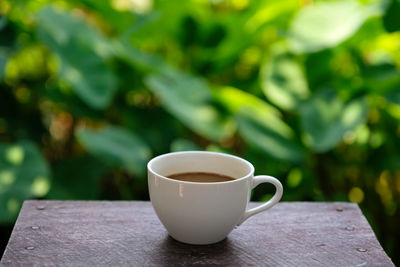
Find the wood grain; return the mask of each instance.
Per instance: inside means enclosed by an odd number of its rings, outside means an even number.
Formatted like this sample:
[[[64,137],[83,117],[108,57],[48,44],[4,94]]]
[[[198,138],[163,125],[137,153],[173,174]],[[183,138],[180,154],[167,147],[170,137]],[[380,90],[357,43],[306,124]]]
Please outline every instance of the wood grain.
[[[357,205],[346,203],[280,203],[268,211],[252,217],[234,231],[222,242],[212,245],[202,246],[186,245],[170,238],[155,214],[149,202],[71,201],[25,201],[0,264],[4,266],[163,266],[348,266],[394,266],[381,247],[370,227]]]

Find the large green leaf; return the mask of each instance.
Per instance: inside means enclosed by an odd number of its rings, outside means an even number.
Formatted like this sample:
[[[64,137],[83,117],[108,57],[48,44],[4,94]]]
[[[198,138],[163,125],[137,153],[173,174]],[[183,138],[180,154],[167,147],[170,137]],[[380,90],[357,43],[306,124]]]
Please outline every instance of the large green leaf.
[[[102,177],[106,172],[108,168],[104,163],[89,156],[75,158],[61,161],[55,164],[53,170],[53,180],[51,188],[47,196],[48,199],[67,200],[73,200],[77,199],[84,200],[91,200],[99,198],[100,188],[100,182]]]
[[[294,110],[303,100],[307,98],[310,94],[305,75],[300,63],[281,46],[275,46],[272,50],[270,56],[263,65],[260,73],[263,91],[269,100],[280,108],[287,110]]]
[[[345,103],[339,99],[335,91],[327,89],[319,92],[311,99],[302,106],[300,114],[301,114],[301,121],[304,134],[304,140],[308,146],[315,151],[320,152],[324,152],[336,146],[342,139],[345,133],[353,130],[359,125],[365,121],[367,116],[368,107],[365,99],[356,99],[349,102]]]
[[[177,71],[170,71],[162,74],[154,74],[148,75],[145,79],[146,84],[160,99],[165,108],[173,115],[187,126],[197,133],[213,140],[219,141],[232,135],[234,130],[232,121],[225,118],[221,114],[214,106],[210,104],[211,96],[211,92],[206,82],[200,78],[196,77]]]
[[[295,137],[294,133],[290,127],[279,118],[275,116],[259,117],[250,110],[243,108],[236,116],[239,126],[239,133],[249,144],[272,157],[282,160],[294,162],[301,162],[304,157],[304,152],[299,141]]]
[[[145,167],[147,162],[151,156],[151,152],[147,145],[138,136],[124,128],[113,126],[109,126],[98,130],[85,129],[85,128],[77,130],[76,135],[78,139],[87,150],[91,154],[112,166],[121,167],[134,174],[142,177],[146,169]]]
[[[292,20],[289,33],[289,41],[293,51],[299,53],[315,52],[324,49],[336,46],[347,39],[354,34],[369,17],[379,14],[383,11],[383,5],[378,5],[364,6],[355,1],[340,1],[336,2],[318,2],[313,5],[310,5],[300,10]]]
[[[46,6],[39,11],[36,15],[37,17],[38,27],[46,33],[56,44],[64,47],[69,40],[74,39],[81,45],[92,49],[95,53],[103,58],[109,58],[112,54],[112,47],[111,47],[108,39],[99,31],[95,28],[90,26],[81,18],[73,14],[71,10],[68,11],[57,8],[57,9],[50,6]]]
[[[39,33],[39,38],[53,50],[61,60],[60,79],[68,83],[75,92],[86,104],[95,109],[104,109],[110,104],[116,91],[117,79],[115,75],[107,64],[106,59],[111,56],[112,51],[111,47],[105,37],[94,29],[90,28],[81,20],[67,13],[58,11],[48,7],[37,13],[40,32]]]
[[[22,142],[11,144],[6,144],[0,143],[0,222],[10,222],[15,219],[24,200],[34,197],[42,197],[46,195],[50,187],[49,176],[50,178],[50,171],[47,163],[36,146],[29,141],[22,141]]]
[[[242,135],[247,142],[272,157],[282,160],[286,160],[294,162],[298,162],[302,160],[303,156],[303,151],[291,128],[280,119],[281,115],[279,111],[264,101],[248,93],[238,89],[230,87],[226,87],[218,89],[215,94],[216,99],[232,113],[238,122],[240,135]]]
[[[252,112],[253,114],[261,117],[274,116],[281,116],[280,112],[274,107],[266,102],[255,96],[251,94],[236,88],[232,87],[223,87],[215,91],[214,94],[215,99],[219,101],[223,105],[233,114],[238,113],[241,109],[245,108]]]
[[[161,72],[166,72],[173,68],[167,64],[160,56],[151,54],[141,51],[134,47],[130,45],[125,41],[120,39],[116,39],[111,42],[113,51],[116,57],[126,62],[132,66],[140,69],[147,72],[154,72],[152,71]]]

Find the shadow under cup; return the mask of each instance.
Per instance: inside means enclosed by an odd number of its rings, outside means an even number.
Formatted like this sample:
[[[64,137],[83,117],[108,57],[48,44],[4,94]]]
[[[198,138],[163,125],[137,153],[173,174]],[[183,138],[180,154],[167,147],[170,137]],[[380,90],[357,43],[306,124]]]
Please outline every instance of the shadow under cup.
[[[161,155],[151,160],[148,165],[148,179],[150,198],[155,212],[171,236],[178,241],[191,244],[209,244],[221,241],[231,232],[241,219],[246,209],[250,196],[254,167],[248,162],[238,157],[220,153],[197,151],[190,151],[186,152],[178,152]],[[210,172],[229,176],[236,179],[232,181],[204,183],[174,180],[166,177],[172,174],[186,172]]]

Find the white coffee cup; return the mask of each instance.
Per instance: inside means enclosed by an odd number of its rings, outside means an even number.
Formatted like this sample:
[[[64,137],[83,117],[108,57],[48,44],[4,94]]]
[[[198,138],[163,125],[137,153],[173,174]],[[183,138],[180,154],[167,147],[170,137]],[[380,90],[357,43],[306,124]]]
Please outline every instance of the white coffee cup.
[[[281,183],[274,177],[262,175],[254,177],[254,168],[252,164],[241,158],[227,154],[201,151],[186,151],[165,154],[154,158],[148,163],[148,183],[151,202],[158,217],[171,236],[178,241],[191,244],[209,244],[221,241],[235,228],[251,216],[274,206],[281,198],[283,191]],[[203,183],[182,181],[166,177],[172,174],[186,172],[205,172],[221,174],[236,178],[232,181]],[[269,201],[255,208],[247,209],[251,190],[261,183],[272,183],[276,188],[276,193]]]

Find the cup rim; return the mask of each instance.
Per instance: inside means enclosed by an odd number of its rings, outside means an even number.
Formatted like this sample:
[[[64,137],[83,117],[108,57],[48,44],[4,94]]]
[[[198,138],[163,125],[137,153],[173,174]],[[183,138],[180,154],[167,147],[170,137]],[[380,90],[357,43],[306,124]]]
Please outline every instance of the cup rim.
[[[160,155],[153,158],[148,162],[147,167],[148,171],[155,175],[156,175],[161,178],[172,182],[188,184],[204,185],[219,184],[225,184],[238,182],[242,180],[246,179],[250,176],[251,177],[254,173],[254,166],[248,161],[240,157],[225,153],[208,151],[195,151],[190,150],[192,151],[187,151],[171,152],[163,154]],[[183,181],[170,178],[160,174],[153,170],[151,165],[157,160],[161,159],[161,158],[179,154],[189,154],[204,154],[217,155],[231,158],[242,162],[249,166],[250,171],[245,175],[239,178],[237,178],[231,181],[217,182],[197,182]]]

